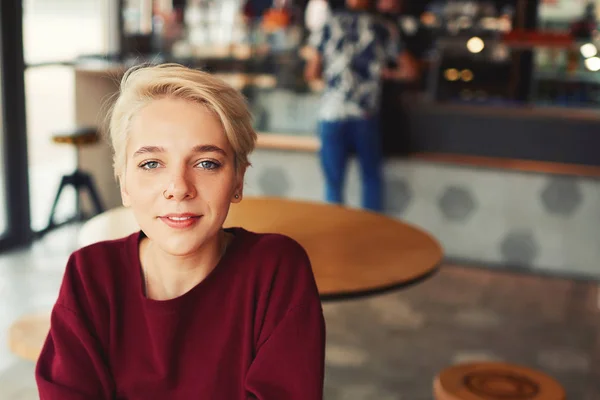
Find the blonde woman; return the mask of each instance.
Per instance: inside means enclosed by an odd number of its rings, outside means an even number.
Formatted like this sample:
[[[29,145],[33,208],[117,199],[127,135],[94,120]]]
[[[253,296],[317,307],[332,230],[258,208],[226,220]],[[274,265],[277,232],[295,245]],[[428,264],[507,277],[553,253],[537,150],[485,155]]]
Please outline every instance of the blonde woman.
[[[309,260],[303,248],[290,238],[275,234],[256,234],[240,228],[222,229],[231,203],[242,202],[244,174],[256,139],[247,105],[239,92],[207,73],[172,64],[130,69],[125,75],[110,119],[110,133],[114,151],[114,170],[120,184],[123,204],[131,209],[142,231],[122,239],[97,243],[75,252],[69,259],[59,296],[52,313],[51,328],[37,364],[36,377],[41,400],[142,399],[265,399],[321,399],[323,386],[325,328],[322,310]]]

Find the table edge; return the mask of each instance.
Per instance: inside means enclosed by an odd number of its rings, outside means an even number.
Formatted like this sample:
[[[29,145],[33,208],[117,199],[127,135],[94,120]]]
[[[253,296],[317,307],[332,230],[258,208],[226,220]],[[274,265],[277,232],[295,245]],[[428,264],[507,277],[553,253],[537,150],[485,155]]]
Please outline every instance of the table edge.
[[[443,263],[443,255],[435,264],[432,268],[425,273],[404,281],[376,287],[351,291],[345,291],[322,293],[319,296],[323,303],[337,301],[355,300],[368,297],[379,295],[398,290],[405,289],[422,282],[430,278],[438,273]]]

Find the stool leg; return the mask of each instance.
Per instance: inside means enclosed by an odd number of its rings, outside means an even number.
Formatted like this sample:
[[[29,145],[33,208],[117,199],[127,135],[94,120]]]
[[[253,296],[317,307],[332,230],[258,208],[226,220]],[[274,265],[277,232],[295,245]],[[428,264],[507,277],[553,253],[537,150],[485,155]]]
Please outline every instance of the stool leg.
[[[91,198],[94,205],[96,209],[97,214],[104,212],[104,208],[102,202],[98,193],[97,193],[95,185],[92,177],[90,175],[88,180],[87,187]]]
[[[84,221],[84,214],[81,203],[81,195],[80,188],[78,184],[74,184],[75,192],[75,218],[80,221]]]
[[[77,188],[79,194],[79,189],[87,189],[91,200],[95,209],[98,214],[104,211],[103,205],[99,195],[96,190],[94,182],[93,177],[87,173],[81,171],[77,171],[76,174]]]
[[[49,217],[47,230],[52,229],[50,228],[54,226],[54,215],[61,195],[62,191],[64,188],[68,183],[68,177],[64,176],[62,178],[52,206]]]

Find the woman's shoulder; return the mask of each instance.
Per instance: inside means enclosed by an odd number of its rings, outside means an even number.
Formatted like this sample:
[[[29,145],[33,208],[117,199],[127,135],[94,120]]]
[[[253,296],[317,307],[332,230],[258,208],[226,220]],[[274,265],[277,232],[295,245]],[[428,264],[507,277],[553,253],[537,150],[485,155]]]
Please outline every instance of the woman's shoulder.
[[[73,252],[71,256],[76,259],[81,259],[93,262],[101,262],[118,258],[131,258],[138,244],[140,236],[140,232],[139,231],[119,239],[100,241],[83,247]]]
[[[308,257],[305,249],[298,241],[286,235],[278,233],[259,233],[239,228],[233,228],[235,236],[240,236],[241,242],[240,251],[243,247],[243,251],[250,255],[258,257],[262,262],[270,259],[280,261],[301,262],[308,261]]]
[[[248,281],[258,282],[257,287],[288,286],[290,291],[300,290],[304,287],[314,287],[314,278],[311,263],[307,253],[300,243],[288,236],[277,233],[256,233],[237,228],[236,233],[241,239],[233,250],[234,263],[239,267],[233,269],[247,277]]]
[[[126,287],[122,283],[132,274],[127,272],[135,256],[135,247],[139,238],[139,232],[121,239],[99,242],[80,248],[72,253],[67,263],[57,303],[75,312],[84,314],[92,312],[91,308],[105,312],[109,304],[115,303],[110,300],[120,288]]]
[[[259,233],[243,230],[237,230],[240,240],[234,250],[237,267],[232,269],[246,285],[250,282],[252,286],[260,293],[259,298],[268,303],[275,301],[285,309],[289,306],[301,304],[319,298],[311,263],[307,252],[299,242],[287,235],[276,233]],[[258,303],[262,304],[260,299]]]
[[[85,246],[77,250],[72,253],[68,262],[66,273],[70,273],[72,277],[87,280],[98,280],[102,281],[118,274],[122,275],[124,265],[131,265],[135,260],[137,256],[137,248],[140,235],[139,231],[128,236],[119,239],[102,241]]]

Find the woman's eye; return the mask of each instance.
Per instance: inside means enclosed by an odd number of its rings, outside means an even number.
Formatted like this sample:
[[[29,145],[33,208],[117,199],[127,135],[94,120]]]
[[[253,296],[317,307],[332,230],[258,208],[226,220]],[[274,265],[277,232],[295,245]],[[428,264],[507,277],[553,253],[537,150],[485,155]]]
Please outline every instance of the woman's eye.
[[[149,161],[144,163],[140,166],[140,167],[147,170],[159,168],[159,163],[156,161]]]
[[[212,161],[206,160],[198,163],[197,166],[207,170],[214,170],[220,167],[220,164],[217,163]]]

